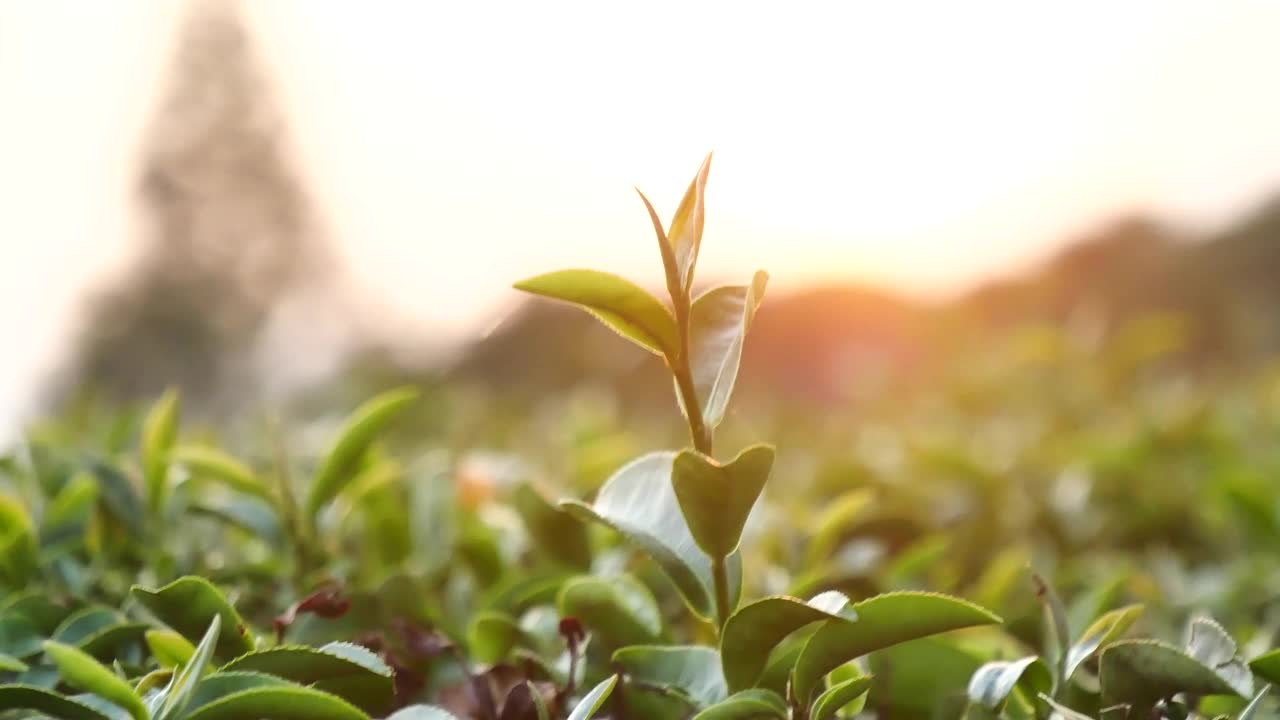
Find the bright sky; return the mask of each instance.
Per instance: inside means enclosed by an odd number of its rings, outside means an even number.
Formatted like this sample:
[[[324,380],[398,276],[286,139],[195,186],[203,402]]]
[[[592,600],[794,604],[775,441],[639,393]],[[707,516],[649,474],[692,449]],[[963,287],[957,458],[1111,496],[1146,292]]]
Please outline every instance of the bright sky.
[[[824,279],[866,279],[920,293],[944,292],[1045,256],[1057,243],[1121,210],[1144,209],[1203,225],[1221,222],[1280,186],[1279,2],[830,2],[476,2],[257,0],[248,6],[284,101],[313,194],[363,288],[403,317],[453,335],[479,327],[511,301],[510,281],[560,266],[599,266],[656,284],[660,275],[648,221],[630,186],[639,185],[668,217],[706,150],[717,152],[708,192],[709,217],[701,270],[728,279],[744,279],[756,266],[770,269],[776,289]],[[85,289],[128,260],[132,155],[161,79],[178,15],[173,4],[148,1],[0,0],[0,330],[9,341],[0,358],[0,425],[29,399],[33,378],[59,355]]]

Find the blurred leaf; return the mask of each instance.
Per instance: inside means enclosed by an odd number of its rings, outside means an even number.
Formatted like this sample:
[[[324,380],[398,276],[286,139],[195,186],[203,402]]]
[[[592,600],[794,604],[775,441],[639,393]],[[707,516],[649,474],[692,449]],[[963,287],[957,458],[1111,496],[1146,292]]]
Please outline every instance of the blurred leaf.
[[[16,658],[27,658],[37,654],[42,651],[42,644],[45,638],[42,632],[28,618],[12,613],[8,613],[0,617],[0,652]]]
[[[750,286],[723,286],[707,291],[692,302],[689,320],[689,361],[696,394],[705,425],[713,430],[723,420],[738,374],[744,343],[756,310],[763,298],[768,279],[768,273],[757,271]],[[686,413],[681,395],[677,392],[682,411]]]
[[[884,716],[899,718],[959,717],[959,713],[968,704],[967,685],[983,660],[946,637],[926,637],[901,643],[872,653],[867,662],[873,675],[872,686],[865,704]],[[970,705],[970,710],[981,710],[981,705]]]
[[[467,635],[467,644],[471,655],[476,661],[486,664],[495,664],[505,659],[512,650],[519,646],[536,647],[536,642],[519,624],[515,619],[505,613],[486,611],[477,614],[468,626]]]
[[[1236,641],[1215,621],[1207,617],[1197,617],[1190,622],[1188,635],[1187,652],[1190,656],[1211,669],[1235,689],[1240,696],[1249,697],[1253,695],[1253,680],[1250,671],[1238,657]]]
[[[94,477],[86,472],[80,472],[75,474],[54,498],[46,508],[42,519],[41,540],[46,547],[54,547],[64,544],[74,547],[82,544],[98,499],[98,488]]]
[[[377,436],[397,417],[419,398],[417,389],[404,387],[382,393],[363,403],[349,416],[330,449],[320,464],[312,481],[305,507],[307,514],[313,517],[349,483],[355,478],[360,464]]]
[[[136,720],[148,720],[148,713],[141,700],[127,683],[88,655],[73,647],[52,640],[44,642],[44,650],[56,665],[64,682],[72,686],[100,696],[125,709]]]
[[[512,502],[516,510],[520,515],[531,537],[533,546],[540,553],[544,553],[557,562],[578,569],[584,570],[590,567],[591,554],[585,527],[569,514],[547,501],[539,491],[529,483],[523,483],[515,489]]]
[[[705,553],[716,558],[727,557],[738,549],[747,519],[762,491],[771,471],[774,459],[774,448],[767,445],[754,445],[743,450],[730,462],[722,465],[714,459],[693,450],[684,450],[676,456],[672,467],[671,483],[690,532]]]
[[[939,594],[915,592],[895,592],[867,599],[851,606],[858,619],[853,623],[843,620],[828,620],[821,624],[800,655],[793,672],[793,695],[802,702],[809,702],[821,678],[843,663],[881,649],[909,640],[952,630],[979,625],[1001,623],[1000,618],[982,608],[959,599]]]
[[[675,358],[680,347],[674,318],[668,309],[648,292],[620,276],[599,271],[572,269],[553,272],[531,278],[515,284],[515,289],[575,304],[588,311],[617,333],[655,354]]]
[[[1114,643],[1102,652],[1100,663],[1100,676],[1104,698],[1109,702],[1124,702],[1143,705],[1183,692],[1205,695],[1236,694],[1236,690],[1211,669],[1175,647],[1154,640],[1132,640]]]
[[[184,465],[193,476],[215,480],[238,492],[256,496],[270,503],[274,502],[274,496],[271,488],[247,466],[230,455],[215,447],[194,445],[181,445],[173,449],[170,455],[171,461]]]
[[[711,706],[725,699],[728,695],[718,653],[713,648],[697,646],[633,646],[618,650],[613,655],[613,662],[624,669],[628,677],[650,685],[671,689],[679,692],[700,708]]]
[[[168,455],[177,437],[178,416],[180,411],[180,398],[176,389],[170,388],[154,403],[143,421],[140,449],[147,500],[152,513],[158,513],[166,500],[167,486]]]
[[[649,589],[631,576],[624,575],[607,578],[587,576],[575,578],[565,583],[559,594],[557,605],[562,616],[576,618],[611,650],[628,645],[641,645],[657,642],[662,632],[660,611]]]
[[[970,702],[979,704],[993,711],[1001,711],[1015,688],[1021,683],[1025,683],[1029,692],[1037,695],[1051,690],[1053,679],[1049,669],[1038,656],[1029,656],[1013,661],[995,661],[986,663],[974,673],[968,686],[968,694]]]
[[[756,688],[738,692],[698,713],[692,720],[784,720],[788,717],[786,702],[781,696],[769,690]]]
[[[613,675],[595,686],[575,707],[566,720],[588,720],[593,717],[610,695],[617,683],[618,675]]]
[[[58,720],[121,720],[113,715],[99,710],[79,700],[67,697],[46,689],[31,686],[10,684],[0,686],[0,707],[9,710],[33,710]],[[125,718],[131,717],[128,713],[124,713]]]
[[[35,573],[38,563],[38,543],[34,524],[21,503],[16,499],[0,494],[0,584],[6,585],[13,590],[24,589]]]

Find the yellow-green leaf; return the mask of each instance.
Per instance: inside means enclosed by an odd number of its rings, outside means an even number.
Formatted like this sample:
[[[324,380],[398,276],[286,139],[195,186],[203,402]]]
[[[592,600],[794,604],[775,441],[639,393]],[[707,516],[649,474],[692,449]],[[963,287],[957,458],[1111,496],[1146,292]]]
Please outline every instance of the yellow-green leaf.
[[[176,389],[168,389],[149,410],[142,427],[141,450],[144,482],[149,506],[153,512],[158,512],[163,505],[167,492],[167,483],[168,456],[177,436],[177,426],[180,409],[180,397]]]
[[[355,410],[345,423],[332,447],[322,462],[312,482],[306,505],[307,514],[313,516],[326,504],[335,498],[345,485],[355,478],[360,464],[373,441],[388,425],[419,397],[417,390],[406,387],[384,392],[365,402]]]
[[[591,313],[616,332],[655,354],[675,357],[679,346],[675,321],[670,312],[659,300],[642,288],[620,276],[595,270],[569,269],[540,275],[515,284],[517,289],[542,296],[575,304]]]
[[[127,682],[99,663],[95,659],[74,647],[50,640],[44,643],[44,649],[59,671],[62,680],[71,686],[99,696],[125,709],[136,720],[148,720],[148,713],[144,704]]]

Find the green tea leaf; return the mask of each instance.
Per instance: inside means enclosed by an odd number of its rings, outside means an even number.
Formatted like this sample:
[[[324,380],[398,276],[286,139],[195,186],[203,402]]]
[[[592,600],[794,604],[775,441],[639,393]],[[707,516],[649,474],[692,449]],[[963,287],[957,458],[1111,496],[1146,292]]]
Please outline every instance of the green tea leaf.
[[[617,684],[618,676],[614,675],[596,685],[587,695],[582,698],[569,715],[567,720],[590,720],[603,705]]]
[[[282,646],[254,652],[237,658],[223,667],[221,671],[255,672],[273,675],[335,695],[370,713],[380,714],[389,709],[394,699],[391,667],[366,648],[348,643],[331,643],[318,649],[304,646]]]
[[[629,645],[642,645],[657,642],[662,632],[661,614],[656,602],[648,588],[630,575],[610,577],[581,576],[566,582],[559,593],[557,604],[561,616],[577,618],[600,641],[610,650]]]
[[[26,685],[9,684],[0,686],[0,708],[7,710],[32,710],[59,720],[119,720],[114,717],[80,701],[43,688]],[[125,717],[135,717],[126,714]]]
[[[692,302],[689,321],[689,361],[695,390],[705,425],[714,429],[723,420],[737,377],[746,336],[758,307],[763,298],[768,279],[768,273],[758,270],[749,286],[727,286],[710,289]],[[686,412],[681,395],[677,392],[682,411]]]
[[[1029,656],[1013,661],[995,661],[986,663],[974,673],[968,686],[968,696],[971,702],[997,712],[1003,709],[1010,696],[1019,684],[1023,683],[1037,695],[1051,690],[1053,679],[1049,669],[1038,656]]]
[[[573,517],[544,498],[540,491],[528,483],[523,483],[514,490],[512,501],[515,509],[520,515],[537,551],[547,555],[558,563],[582,570],[589,568],[591,561],[590,547],[584,526]]]
[[[859,619],[853,623],[843,620],[828,620],[821,625],[801,652],[793,672],[793,695],[803,702],[808,702],[822,677],[843,663],[871,652],[913,639],[957,629],[979,625],[1000,623],[1001,619],[983,608],[959,599],[939,594],[916,592],[896,592],[873,597],[850,606]]]
[[[678,691],[700,708],[711,706],[725,699],[728,694],[718,653],[714,648],[698,646],[633,646],[618,650],[613,655],[613,662],[623,668],[628,676],[645,683]]]
[[[41,652],[44,636],[31,620],[21,615],[15,614],[7,614],[0,617],[0,652],[16,658],[28,658]]]
[[[642,456],[617,471],[604,485],[591,505],[572,500],[561,501],[560,506],[582,519],[597,522],[622,533],[628,540],[651,556],[669,576],[692,611],[703,618],[714,617],[711,559],[700,549],[684,519],[671,480],[676,453],[656,452]],[[735,552],[728,561],[731,603],[735,605],[741,590],[741,556]]]
[[[501,612],[485,611],[477,614],[468,626],[467,633],[467,644],[471,655],[476,661],[487,664],[493,664],[503,661],[515,647],[536,647],[536,642],[519,624],[513,617]]]
[[[22,673],[27,671],[31,668],[25,663],[16,657],[4,653],[0,653],[0,672],[9,672]]]
[[[599,271],[570,269],[549,273],[525,280],[515,285],[517,289],[546,297],[576,304],[594,315],[614,331],[653,353],[669,357],[676,357],[679,346],[675,321],[670,312],[661,302],[643,289],[620,276]]]
[[[196,651],[196,647],[185,638],[171,630],[147,630],[146,636],[147,646],[151,651],[151,657],[154,657],[161,667],[172,667],[186,663]]]
[[[205,579],[193,576],[186,576],[158,589],[150,589],[135,585],[130,592],[131,596],[189,641],[196,642],[203,638],[214,616],[220,616],[222,628],[215,651],[216,658],[229,659],[254,650],[254,639],[240,616],[220,591]]]
[[[282,678],[262,673],[237,671],[219,671],[205,676],[198,684],[187,705],[187,712],[191,713],[208,704],[233,693],[264,687],[288,687],[293,684]]]
[[[764,598],[741,607],[727,620],[721,639],[721,652],[724,676],[730,691],[738,691],[754,686],[765,668],[771,652],[789,635],[810,624],[827,620],[843,620],[851,622],[857,619],[856,613],[844,610],[849,602],[847,597],[835,590],[818,595],[806,601],[784,596]]]
[[[737,550],[748,517],[762,491],[770,473],[774,458],[774,448],[767,445],[756,445],[745,449],[733,460],[724,465],[694,450],[684,450],[677,455],[673,463],[671,483],[690,532],[702,550],[712,557],[726,557]]]
[[[243,720],[247,718],[270,718],[274,720],[370,720],[368,715],[336,696],[313,688],[297,686],[265,686],[233,693],[207,703],[184,717],[183,720]]]
[[[1080,637],[1071,647],[1067,654],[1065,669],[1064,680],[1070,680],[1076,670],[1102,647],[1120,638],[1144,612],[1144,605],[1131,605],[1107,613],[1098,618]]]
[[[770,690],[757,688],[738,692],[698,713],[692,720],[784,720],[788,717],[786,703],[782,697]]]
[[[44,649],[58,669],[63,681],[74,687],[97,695],[125,709],[136,720],[149,720],[146,707],[128,684],[90,656],[71,646],[50,640],[44,643]]]
[[[831,720],[836,717],[838,712],[867,692],[871,686],[873,676],[863,676],[854,678],[835,684],[819,695],[813,704],[809,717],[813,720]]]
[[[703,233],[705,218],[705,208],[704,195],[712,157],[710,152],[704,160],[697,174],[690,184],[669,226],[668,237],[683,289],[687,294],[692,285]]]
[[[35,527],[23,504],[14,498],[0,494],[0,585],[8,586],[12,590],[24,589],[36,572],[38,564],[38,543]]]
[[[246,465],[223,451],[213,447],[194,445],[182,445],[173,449],[170,455],[171,461],[183,465],[193,476],[215,480],[238,492],[255,496],[274,503],[274,495],[269,486]]]
[[[1280,683],[1280,649],[1276,649],[1259,656],[1248,663],[1249,667],[1252,671],[1256,675],[1269,683]]]
[[[1152,640],[1118,641],[1102,651],[1100,662],[1100,677],[1104,699],[1109,702],[1143,705],[1183,692],[1205,695],[1238,695],[1234,688],[1211,669],[1176,647]]]
[[[75,546],[82,545],[98,499],[98,486],[94,476],[87,472],[80,472],[75,474],[59,492],[45,510],[40,533],[43,544],[47,547],[54,547],[65,544]]]
[[[189,659],[174,678],[153,720],[176,720],[187,708],[210,661],[219,637],[222,620],[220,616],[215,614],[198,646],[194,649]]]
[[[166,499],[167,491],[166,483],[170,451],[177,437],[178,416],[180,411],[180,397],[177,390],[170,388],[152,406],[143,422],[140,447],[144,482],[148,504],[153,513],[158,512]]]
[[[51,635],[51,639],[73,646],[78,646],[87,639],[109,628],[124,624],[126,620],[125,616],[118,611],[108,607],[93,606],[84,608],[66,617]]]
[[[314,476],[306,503],[306,513],[314,517],[318,511],[337,496],[345,486],[355,478],[359,466],[370,446],[379,434],[398,416],[419,398],[418,390],[406,387],[384,392],[365,402],[353,412],[339,432],[336,440]]]

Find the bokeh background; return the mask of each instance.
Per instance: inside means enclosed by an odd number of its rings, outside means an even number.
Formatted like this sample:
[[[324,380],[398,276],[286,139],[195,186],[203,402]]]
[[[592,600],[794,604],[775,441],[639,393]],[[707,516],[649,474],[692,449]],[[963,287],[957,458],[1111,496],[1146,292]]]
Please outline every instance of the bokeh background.
[[[437,393],[420,429],[504,442],[502,418],[561,414],[578,402],[620,427],[673,412],[660,369],[572,311],[516,296],[511,281],[563,265],[611,269],[657,289],[662,272],[635,184],[669,216],[705,151],[714,150],[702,281],[741,281],[760,266],[774,278],[747,351],[738,426],[758,434],[760,413],[858,411],[942,387],[951,373],[1013,358],[1009,347],[1076,348],[1064,363],[1081,366],[1108,342],[1130,343],[1131,364],[1192,381],[1270,365],[1280,341],[1280,97],[1274,92],[1280,7],[1271,2],[897,3],[644,3],[365,3],[301,0],[80,3],[68,0],[0,0],[0,430],[10,438],[32,418],[82,403],[142,403],[170,385],[183,389],[186,411],[216,424],[264,412],[316,413],[396,382],[415,382]]]

